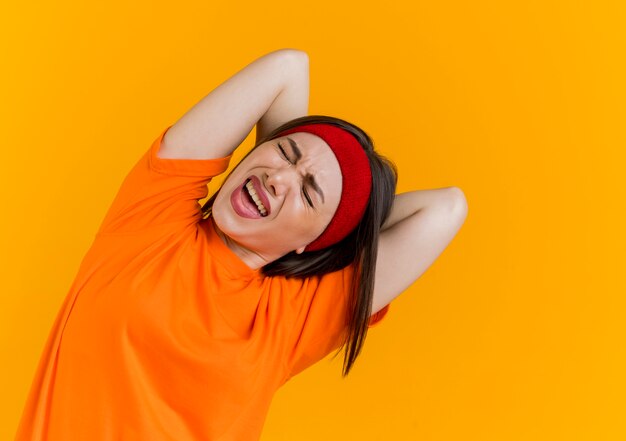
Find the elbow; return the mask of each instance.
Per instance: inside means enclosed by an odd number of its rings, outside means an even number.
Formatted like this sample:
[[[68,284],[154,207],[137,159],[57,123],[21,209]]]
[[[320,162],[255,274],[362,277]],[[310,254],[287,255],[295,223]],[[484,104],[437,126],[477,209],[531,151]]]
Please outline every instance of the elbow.
[[[451,195],[451,199],[454,213],[455,213],[464,220],[467,216],[468,210],[468,206],[467,199],[464,194],[463,190],[458,187],[454,186],[449,188]]]
[[[304,62],[309,63],[309,58],[308,54],[304,51],[293,48],[284,48],[276,51],[283,56],[291,60],[296,60],[299,62]]]

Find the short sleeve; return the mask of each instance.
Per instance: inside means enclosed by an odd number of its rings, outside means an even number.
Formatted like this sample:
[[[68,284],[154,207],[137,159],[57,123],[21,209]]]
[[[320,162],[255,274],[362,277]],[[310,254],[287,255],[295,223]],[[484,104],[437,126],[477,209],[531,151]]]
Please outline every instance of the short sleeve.
[[[185,227],[200,221],[202,217],[201,206],[198,201],[208,195],[208,184],[211,178],[225,172],[233,155],[214,159],[168,159],[157,156],[164,136],[171,126],[167,126],[155,140],[129,172],[123,181],[98,230],[96,235],[109,234],[132,233],[158,226]]]
[[[306,288],[297,295],[299,299],[297,303],[298,307],[291,331],[290,346],[286,362],[289,379],[341,347],[348,325],[348,315],[350,288],[353,266],[350,265],[344,269],[322,276],[317,283],[309,288],[311,292],[306,292]],[[380,324],[390,309],[390,303],[370,317],[369,328]]]

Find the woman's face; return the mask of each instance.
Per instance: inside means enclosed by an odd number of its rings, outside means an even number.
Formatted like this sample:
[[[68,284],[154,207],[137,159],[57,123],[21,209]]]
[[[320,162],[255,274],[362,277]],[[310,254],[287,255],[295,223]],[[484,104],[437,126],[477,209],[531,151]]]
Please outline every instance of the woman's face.
[[[218,192],[212,210],[214,220],[220,231],[235,243],[226,242],[239,256],[249,256],[246,263],[253,267],[260,267],[294,250],[299,253],[322,233],[332,218],[339,204],[342,188],[342,178],[339,164],[328,144],[321,138],[308,132],[297,132],[268,141],[260,145],[238,164]],[[256,203],[244,183],[249,181],[260,203]]]

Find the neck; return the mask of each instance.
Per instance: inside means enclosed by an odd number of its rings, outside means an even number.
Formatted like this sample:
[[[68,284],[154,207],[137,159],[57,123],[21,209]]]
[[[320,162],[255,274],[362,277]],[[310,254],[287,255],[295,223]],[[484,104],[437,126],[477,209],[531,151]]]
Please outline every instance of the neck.
[[[276,259],[268,259],[267,256],[263,256],[260,254],[242,246],[237,242],[221,231],[215,222],[213,221],[214,228],[218,236],[233,253],[237,255],[250,269],[255,270],[271,262]]]

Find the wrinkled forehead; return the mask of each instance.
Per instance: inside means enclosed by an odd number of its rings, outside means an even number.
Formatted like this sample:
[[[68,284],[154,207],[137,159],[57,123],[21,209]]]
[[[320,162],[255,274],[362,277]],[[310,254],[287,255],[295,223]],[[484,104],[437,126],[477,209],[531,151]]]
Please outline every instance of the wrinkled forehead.
[[[324,139],[314,134],[306,132],[296,132],[291,134],[283,135],[284,139],[291,138],[296,144],[297,148],[300,148],[300,150],[309,152],[313,154],[321,154],[327,152],[332,153],[331,149]]]
[[[338,161],[334,153],[325,140],[314,134],[306,132],[296,132],[282,136],[285,141],[289,138],[294,142],[286,141],[285,149],[288,151],[293,151],[296,156],[298,155],[297,150],[306,162],[312,166],[311,171],[316,181],[320,186],[325,195],[326,200],[331,207],[337,205],[342,189],[342,172]]]
[[[296,132],[282,136],[288,146],[287,148],[293,151],[296,156],[303,156],[304,160],[317,165],[316,169],[320,173],[339,173],[341,176],[341,171],[339,163],[333,151],[324,139],[314,134],[306,132]]]

